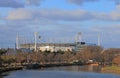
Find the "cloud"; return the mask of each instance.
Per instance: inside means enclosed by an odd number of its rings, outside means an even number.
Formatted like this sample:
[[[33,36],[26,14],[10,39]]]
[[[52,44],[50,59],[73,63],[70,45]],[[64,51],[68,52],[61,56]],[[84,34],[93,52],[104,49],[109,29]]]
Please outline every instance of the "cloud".
[[[6,19],[11,20],[28,20],[32,19],[32,10],[30,13],[30,11],[26,9],[20,8],[21,9],[17,9],[10,12],[9,13]]]
[[[96,37],[96,41],[97,41],[97,33],[101,34],[100,35],[100,37],[101,45],[106,47],[106,48],[110,47],[108,48],[113,47],[120,47],[120,42],[119,44],[120,39],[119,35],[120,33],[119,29],[120,31],[120,23],[114,23],[116,24],[108,23],[108,24],[104,24],[100,26],[95,26],[90,28],[91,30],[92,32],[93,30],[93,34],[96,34],[96,36],[92,36],[95,37]],[[94,39],[94,41],[95,41],[95,40]],[[97,43],[98,42],[96,42],[96,43]]]
[[[6,18],[6,19],[11,20],[28,20],[32,19],[41,18],[53,20],[61,20],[70,21],[74,21],[87,20],[92,18],[91,12],[90,14],[89,12],[82,10],[70,10],[66,11],[68,10],[54,9],[50,9],[52,10],[48,9],[34,10],[27,9],[23,8],[19,9],[17,9],[10,12]]]
[[[0,0],[0,7],[5,7],[18,8],[22,8],[26,6],[31,6],[32,5],[36,6],[40,5],[41,2],[45,0],[22,0],[24,1],[17,0]]]
[[[111,0],[111,1],[115,2],[116,5],[120,5],[120,0]]]
[[[24,7],[24,3],[23,3],[18,0],[0,0],[0,7],[10,7],[15,8]]]
[[[73,4],[82,5],[87,2],[93,2],[102,1],[100,0],[67,0],[67,2]],[[116,5],[120,5],[120,0],[107,0],[108,2],[111,1],[115,3]]]
[[[9,20],[27,20],[42,19],[54,20],[59,21],[81,21],[92,20],[90,21],[94,20],[98,20],[111,21],[120,21],[120,7],[118,7],[118,8],[108,13],[102,12],[94,12],[83,10],[78,9],[74,10],[69,10],[53,9],[43,9],[37,10],[29,9],[21,8],[13,10],[10,12],[9,13],[7,17],[6,15],[6,19]]]
[[[29,5],[40,5],[41,2],[45,0],[26,0],[26,4]]]
[[[67,0],[69,3],[74,4],[81,5],[86,2],[91,2],[100,1],[98,0]]]

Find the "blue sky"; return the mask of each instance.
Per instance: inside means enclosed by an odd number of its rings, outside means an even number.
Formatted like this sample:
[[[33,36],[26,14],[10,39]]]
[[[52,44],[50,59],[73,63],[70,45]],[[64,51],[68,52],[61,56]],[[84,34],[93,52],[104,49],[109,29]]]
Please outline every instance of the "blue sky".
[[[101,46],[105,47],[106,48],[112,48],[110,47],[119,48],[120,46],[120,0],[0,0],[0,47],[14,47],[16,35],[19,33],[20,39],[20,43],[29,42],[33,42],[34,40],[34,32],[38,32],[39,35],[42,36],[41,42],[49,41],[50,42],[75,42],[75,36],[76,36],[78,32],[82,32],[82,40],[88,43],[93,43],[97,44],[97,34],[99,33],[101,37]]]

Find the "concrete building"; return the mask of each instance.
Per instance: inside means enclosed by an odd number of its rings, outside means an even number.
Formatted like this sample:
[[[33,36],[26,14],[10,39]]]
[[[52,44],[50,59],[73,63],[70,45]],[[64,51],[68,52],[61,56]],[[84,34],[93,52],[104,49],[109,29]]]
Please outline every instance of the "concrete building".
[[[48,51],[52,52],[63,51],[69,51],[80,52],[84,47],[89,46],[98,46],[95,44],[87,44],[84,42],[78,42],[76,43],[37,43],[36,47],[37,51],[43,51],[41,52]],[[24,49],[29,50],[35,50],[35,44],[33,43],[28,43],[26,44],[22,44],[20,45],[20,49],[23,49],[26,50]]]
[[[40,43],[42,44],[37,44],[37,50],[39,50],[43,52],[46,51],[56,52],[59,51],[71,51],[75,50],[75,46],[77,46],[73,43]],[[34,50],[35,48],[35,44],[22,44],[21,43],[20,48],[25,49],[29,49]]]

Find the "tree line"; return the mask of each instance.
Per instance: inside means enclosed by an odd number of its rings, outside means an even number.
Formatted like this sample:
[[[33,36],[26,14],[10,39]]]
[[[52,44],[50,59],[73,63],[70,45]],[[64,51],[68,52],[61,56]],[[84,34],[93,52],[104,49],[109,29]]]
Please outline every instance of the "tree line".
[[[73,63],[86,64],[92,62],[89,60],[93,60],[91,61],[95,63],[106,64],[113,64],[120,65],[120,49],[118,48],[114,48],[104,49],[103,47],[99,46],[88,46],[84,47],[81,51],[77,52],[68,51],[64,52],[63,51],[53,52],[48,51],[42,52],[40,51],[36,52],[32,51],[34,52],[24,52],[20,50],[8,49],[0,49],[0,65],[2,66],[4,64],[8,65],[16,63],[22,64],[27,63],[37,63],[35,62],[42,64],[51,64],[68,63]]]

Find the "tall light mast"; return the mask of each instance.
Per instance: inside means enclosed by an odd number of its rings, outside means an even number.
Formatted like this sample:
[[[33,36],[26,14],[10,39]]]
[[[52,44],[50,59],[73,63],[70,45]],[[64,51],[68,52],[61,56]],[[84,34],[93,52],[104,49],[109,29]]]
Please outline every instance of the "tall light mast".
[[[82,33],[80,32],[78,33],[79,41],[82,42]]]
[[[98,32],[97,36],[98,34],[98,46],[100,46],[100,34]]]
[[[83,33],[79,32],[76,37],[76,43],[81,42],[82,42],[82,34]]]
[[[17,33],[16,40],[16,49],[19,49],[19,35]]]
[[[34,32],[34,36],[35,42],[34,40],[35,44],[35,53],[37,50],[37,36],[38,32]]]

